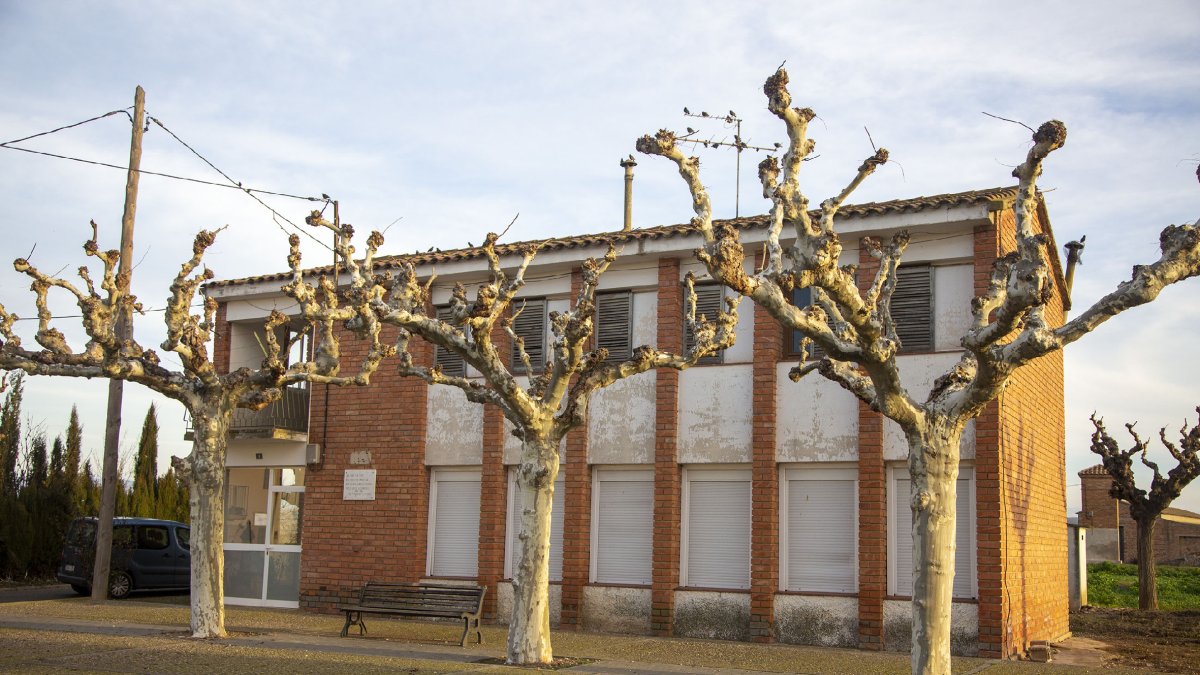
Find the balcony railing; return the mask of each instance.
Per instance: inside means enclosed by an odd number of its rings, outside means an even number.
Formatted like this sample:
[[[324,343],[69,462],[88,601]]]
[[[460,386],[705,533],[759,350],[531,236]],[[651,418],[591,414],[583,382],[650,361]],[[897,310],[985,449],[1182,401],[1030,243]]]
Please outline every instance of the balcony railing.
[[[309,391],[307,387],[293,387],[283,389],[281,399],[257,411],[241,408],[235,409],[230,427],[230,436],[237,438],[269,438],[299,440],[304,440],[308,432]],[[194,436],[190,420],[184,437],[189,440]]]

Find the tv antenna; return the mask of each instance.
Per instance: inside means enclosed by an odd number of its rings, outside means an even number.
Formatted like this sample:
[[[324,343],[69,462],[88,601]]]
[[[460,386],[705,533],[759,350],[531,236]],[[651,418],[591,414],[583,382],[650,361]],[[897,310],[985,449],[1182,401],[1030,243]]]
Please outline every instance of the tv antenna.
[[[742,120],[732,109],[725,115],[713,115],[705,111],[698,113],[692,113],[688,107],[683,107],[683,114],[688,117],[722,121],[729,128],[733,127],[734,133],[733,142],[727,141],[725,137],[720,140],[715,140],[715,136],[706,139],[698,138],[691,138],[700,131],[691,127],[686,128],[687,133],[677,137],[679,141],[702,145],[706,148],[730,147],[735,149],[737,154],[736,163],[735,186],[735,217],[740,216],[740,160],[742,152],[749,150],[771,153],[776,152],[782,147],[780,143],[775,143],[773,147],[762,147],[747,144],[742,137],[741,130]]]

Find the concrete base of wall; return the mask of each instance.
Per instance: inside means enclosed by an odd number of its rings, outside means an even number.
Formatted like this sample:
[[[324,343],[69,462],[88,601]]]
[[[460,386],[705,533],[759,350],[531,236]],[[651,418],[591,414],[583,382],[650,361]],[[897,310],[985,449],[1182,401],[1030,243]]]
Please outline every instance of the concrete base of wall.
[[[583,598],[584,610],[583,623],[585,630],[594,631],[633,634],[649,634],[651,630],[652,591],[648,588],[636,588],[601,586],[588,586],[583,589]]]
[[[677,591],[675,595],[675,609],[674,632],[676,636],[726,640],[747,641],[750,637],[750,595],[746,593],[732,593],[705,591]]]
[[[953,603],[951,620],[951,653],[958,656],[977,656],[979,651],[978,638],[978,605],[971,603]],[[907,652],[911,650],[911,602],[905,601],[887,600],[884,604],[884,641],[886,650]]]
[[[817,596],[775,595],[775,639],[781,643],[853,648],[858,647],[858,602],[856,598]]]

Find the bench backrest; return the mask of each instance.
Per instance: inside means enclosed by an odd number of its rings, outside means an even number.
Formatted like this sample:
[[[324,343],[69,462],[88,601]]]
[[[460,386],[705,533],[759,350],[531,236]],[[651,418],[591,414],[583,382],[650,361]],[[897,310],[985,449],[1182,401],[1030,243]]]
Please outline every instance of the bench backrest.
[[[370,581],[364,586],[361,592],[359,605],[394,610],[400,610],[450,616],[457,616],[463,613],[476,614],[480,612],[486,587]]]

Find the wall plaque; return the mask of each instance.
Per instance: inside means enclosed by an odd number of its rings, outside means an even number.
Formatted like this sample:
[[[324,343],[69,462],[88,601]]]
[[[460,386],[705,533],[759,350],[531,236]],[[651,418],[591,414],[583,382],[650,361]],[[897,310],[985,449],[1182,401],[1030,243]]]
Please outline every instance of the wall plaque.
[[[376,469],[347,469],[344,473],[343,500],[375,500]]]

